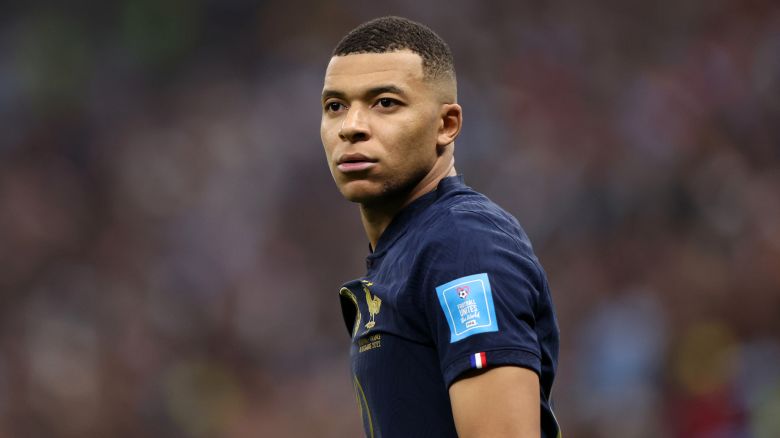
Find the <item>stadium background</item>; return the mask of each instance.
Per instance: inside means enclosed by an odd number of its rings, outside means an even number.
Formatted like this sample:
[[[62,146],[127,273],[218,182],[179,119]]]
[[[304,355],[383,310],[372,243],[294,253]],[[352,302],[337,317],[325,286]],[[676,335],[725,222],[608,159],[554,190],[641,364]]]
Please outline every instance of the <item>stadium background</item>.
[[[152,0],[114,1],[3,2],[0,28],[0,437],[358,437],[360,427],[347,369],[347,341],[336,296],[338,284],[361,274],[366,246],[355,207],[341,200],[327,170],[318,134],[320,85],[330,51],[344,32],[367,19],[392,12],[428,23],[450,43],[456,59],[466,126],[457,144],[458,167],[470,185],[494,198],[523,222],[549,275],[562,331],[560,372],[554,390],[558,416],[568,437],[780,437],[780,7],[773,1],[709,1],[485,2],[458,0],[437,4],[419,2]]]

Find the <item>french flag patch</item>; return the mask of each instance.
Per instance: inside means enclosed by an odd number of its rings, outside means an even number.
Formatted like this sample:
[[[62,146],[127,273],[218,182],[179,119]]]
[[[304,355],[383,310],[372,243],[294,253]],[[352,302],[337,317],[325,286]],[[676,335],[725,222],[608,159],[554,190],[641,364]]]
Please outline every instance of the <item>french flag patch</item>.
[[[474,354],[470,356],[470,360],[471,368],[481,369],[487,366],[486,356],[485,352],[480,352]]]

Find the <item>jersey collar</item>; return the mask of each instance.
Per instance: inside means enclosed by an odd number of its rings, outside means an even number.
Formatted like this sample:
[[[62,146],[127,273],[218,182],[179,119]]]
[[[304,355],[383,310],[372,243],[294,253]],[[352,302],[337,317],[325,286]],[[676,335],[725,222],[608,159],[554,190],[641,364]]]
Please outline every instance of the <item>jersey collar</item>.
[[[377,248],[372,252],[369,244],[369,252],[368,260],[382,256],[392,244],[408,230],[410,224],[424,211],[437,200],[449,192],[453,190],[464,186],[463,175],[457,175],[443,178],[437,186],[437,188],[421,196],[405,207],[395,216],[380,237],[377,243]]]

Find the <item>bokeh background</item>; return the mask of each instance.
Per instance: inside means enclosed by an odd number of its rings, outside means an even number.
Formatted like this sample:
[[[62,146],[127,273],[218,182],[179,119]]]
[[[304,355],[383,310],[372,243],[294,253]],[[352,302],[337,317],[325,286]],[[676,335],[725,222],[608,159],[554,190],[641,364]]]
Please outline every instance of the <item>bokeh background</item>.
[[[364,20],[394,13],[427,23],[450,43],[456,59],[466,127],[457,143],[457,165],[468,184],[490,196],[523,222],[549,275],[561,327],[562,347],[553,400],[567,437],[780,437],[780,6],[770,0],[541,2],[537,1],[354,2],[202,0],[2,2],[0,17],[0,437],[350,437],[362,434],[347,365],[348,340],[336,295],[340,283],[362,275],[367,246],[355,206],[341,199],[329,176],[319,138],[320,88],[330,52],[343,34]]]

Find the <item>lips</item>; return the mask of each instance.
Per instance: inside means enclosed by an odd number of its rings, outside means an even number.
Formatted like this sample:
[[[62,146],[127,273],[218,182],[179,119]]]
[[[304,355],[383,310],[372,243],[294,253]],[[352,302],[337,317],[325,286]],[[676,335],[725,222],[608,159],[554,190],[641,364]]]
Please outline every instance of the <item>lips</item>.
[[[364,171],[376,165],[377,160],[365,156],[361,154],[344,154],[337,161],[337,168],[344,173],[357,172]]]

